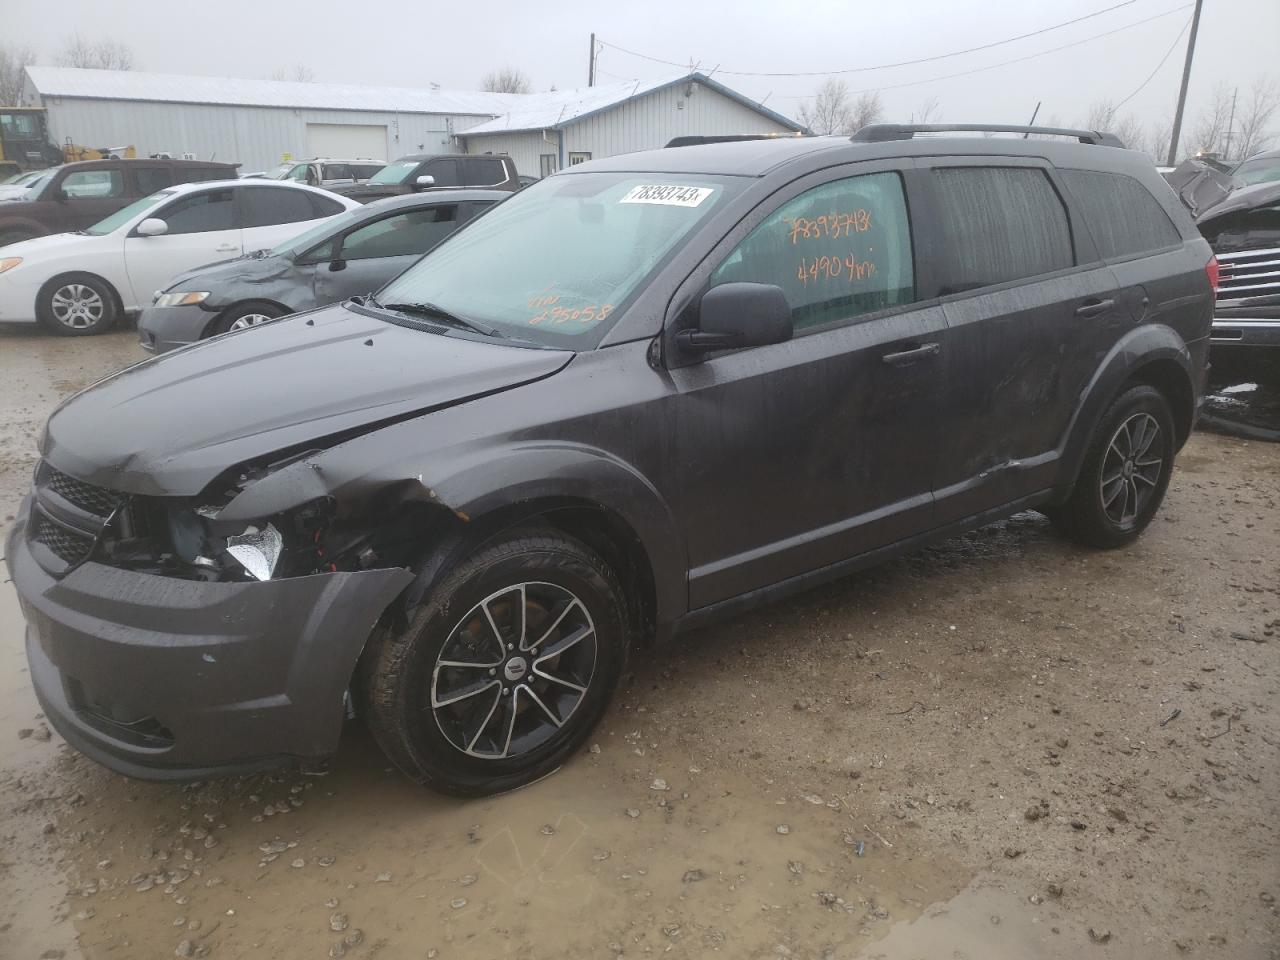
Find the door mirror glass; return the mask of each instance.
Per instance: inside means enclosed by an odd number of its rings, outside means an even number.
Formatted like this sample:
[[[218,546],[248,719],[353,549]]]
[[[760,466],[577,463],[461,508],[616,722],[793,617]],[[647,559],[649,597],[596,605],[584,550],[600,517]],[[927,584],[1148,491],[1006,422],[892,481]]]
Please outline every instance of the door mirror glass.
[[[435,177],[431,175],[421,175],[416,178],[415,183],[417,187],[431,187],[435,185]]]
[[[168,233],[169,228],[168,224],[165,220],[158,218],[146,218],[136,228],[137,234],[142,237],[152,237],[161,236]]]
[[[678,332],[675,339],[682,349],[697,354],[715,350],[736,349],[780,343],[791,339],[793,333],[792,312],[784,291],[777,285],[749,282],[729,282],[712,288],[701,298],[697,327]]]

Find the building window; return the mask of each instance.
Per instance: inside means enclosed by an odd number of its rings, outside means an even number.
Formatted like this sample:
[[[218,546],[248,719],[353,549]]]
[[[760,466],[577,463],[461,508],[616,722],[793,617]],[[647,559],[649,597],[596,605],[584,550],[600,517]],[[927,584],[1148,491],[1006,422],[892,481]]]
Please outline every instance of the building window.
[[[591,152],[570,152],[568,156],[568,161],[570,166],[576,165],[593,159]]]
[[[557,154],[540,154],[540,176],[545,177],[549,176],[557,171],[558,167],[557,158]]]

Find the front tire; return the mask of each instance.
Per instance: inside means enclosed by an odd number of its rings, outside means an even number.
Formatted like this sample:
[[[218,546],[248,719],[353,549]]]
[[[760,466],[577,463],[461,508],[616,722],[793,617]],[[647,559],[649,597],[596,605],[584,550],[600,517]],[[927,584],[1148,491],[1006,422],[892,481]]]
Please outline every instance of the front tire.
[[[614,573],[597,555],[580,542],[553,530],[514,530],[487,543],[451,571],[430,592],[403,631],[376,634],[362,658],[359,685],[369,727],[382,748],[403,772],[420,783],[459,796],[484,796],[523,786],[552,772],[579,748],[606,710],[626,665],[629,635],[625,598]]]
[[[115,292],[103,279],[90,274],[71,273],[54,278],[38,291],[36,307],[37,318],[50,332],[62,336],[86,336],[104,333],[115,324],[118,312]]]
[[[254,301],[249,301],[232,306],[222,313],[212,325],[208,335],[211,336],[256,326],[284,315],[284,311],[270,303]]]
[[[1105,549],[1116,548],[1132,542],[1143,532],[1161,505],[1170,479],[1175,451],[1175,426],[1166,397],[1150,385],[1135,385],[1117,397],[1099,423],[1091,440],[1078,478],[1067,503],[1046,512],[1057,529],[1068,538],[1087,545]]]

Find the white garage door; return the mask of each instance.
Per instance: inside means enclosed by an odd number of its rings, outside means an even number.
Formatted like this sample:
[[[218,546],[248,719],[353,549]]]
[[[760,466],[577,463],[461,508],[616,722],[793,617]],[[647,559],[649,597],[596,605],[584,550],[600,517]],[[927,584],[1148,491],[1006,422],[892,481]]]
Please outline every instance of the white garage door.
[[[367,158],[382,161],[387,161],[387,130],[385,125],[329,124],[308,124],[307,125],[307,157],[328,157],[344,159]]]

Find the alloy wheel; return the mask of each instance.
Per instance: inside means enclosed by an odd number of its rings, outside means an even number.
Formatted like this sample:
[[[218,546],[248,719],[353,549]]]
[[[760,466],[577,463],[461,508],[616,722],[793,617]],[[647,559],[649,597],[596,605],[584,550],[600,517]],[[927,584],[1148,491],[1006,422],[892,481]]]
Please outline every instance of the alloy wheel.
[[[51,299],[51,311],[57,322],[72,329],[83,330],[97,325],[103,318],[105,311],[105,304],[101,295],[90,286],[80,283],[70,283],[55,290]]]
[[[1163,467],[1163,443],[1160,426],[1155,418],[1147,413],[1137,413],[1122,422],[1111,439],[1102,462],[1100,491],[1104,512],[1111,521],[1121,527],[1131,525],[1150,501],[1157,487]]]
[[[259,313],[250,313],[238,318],[228,326],[228,331],[244,329],[264,323],[274,318],[268,315]]]
[[[559,585],[542,582],[526,582],[503,588],[480,601],[463,616],[441,649],[431,679],[431,708],[442,735],[457,749],[470,756],[493,761],[525,755],[550,739],[569,721],[585,698],[597,665],[597,639],[594,625],[585,604],[571,591]]]

